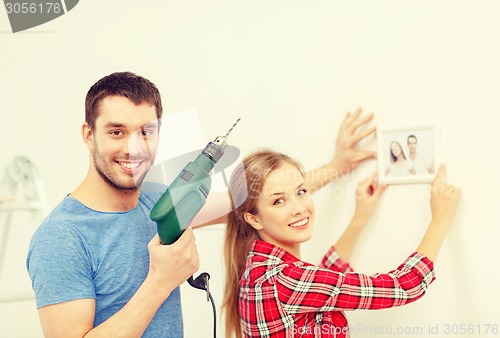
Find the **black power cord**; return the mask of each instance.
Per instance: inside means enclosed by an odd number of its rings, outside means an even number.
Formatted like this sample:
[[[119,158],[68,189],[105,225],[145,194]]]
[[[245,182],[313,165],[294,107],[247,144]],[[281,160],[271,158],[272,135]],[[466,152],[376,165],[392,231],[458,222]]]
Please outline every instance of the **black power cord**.
[[[193,287],[207,292],[207,301],[210,301],[212,306],[213,314],[213,337],[216,338],[216,308],[214,300],[210,292],[209,286],[209,282],[210,276],[207,272],[203,272],[195,279],[194,280],[192,276],[188,279],[188,283]]]

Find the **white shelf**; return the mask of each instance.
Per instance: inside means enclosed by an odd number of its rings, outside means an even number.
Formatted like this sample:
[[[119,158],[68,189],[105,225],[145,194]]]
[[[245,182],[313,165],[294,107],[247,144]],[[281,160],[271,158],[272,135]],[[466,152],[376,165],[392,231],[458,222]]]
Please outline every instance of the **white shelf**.
[[[44,213],[44,205],[39,201],[20,201],[10,200],[8,201],[0,202],[0,215],[3,211],[6,215],[6,224],[0,224],[0,277],[4,271],[2,271],[5,255],[5,251],[7,244],[10,223],[13,213],[18,212],[29,212],[38,220]],[[8,294],[4,293],[0,293],[0,303],[34,300],[34,296],[33,292],[13,292]]]

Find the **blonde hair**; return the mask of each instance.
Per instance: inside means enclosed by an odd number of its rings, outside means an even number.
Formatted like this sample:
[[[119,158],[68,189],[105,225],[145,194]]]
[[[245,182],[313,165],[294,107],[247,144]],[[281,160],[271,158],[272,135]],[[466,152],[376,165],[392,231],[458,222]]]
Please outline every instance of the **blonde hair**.
[[[229,188],[232,204],[232,210],[228,216],[228,222],[225,233],[224,246],[224,254],[226,277],[222,307],[226,317],[225,325],[226,337],[230,337],[234,334],[238,338],[242,337],[241,321],[239,313],[238,301],[239,293],[239,280],[245,266],[245,262],[250,250],[251,243],[259,237],[257,231],[245,221],[243,215],[247,212],[257,214],[256,203],[266,179],[269,174],[284,163],[295,165],[304,175],[303,169],[300,163],[286,155],[271,150],[263,149],[250,154],[244,158],[242,163],[237,166],[232,175],[229,184]]]

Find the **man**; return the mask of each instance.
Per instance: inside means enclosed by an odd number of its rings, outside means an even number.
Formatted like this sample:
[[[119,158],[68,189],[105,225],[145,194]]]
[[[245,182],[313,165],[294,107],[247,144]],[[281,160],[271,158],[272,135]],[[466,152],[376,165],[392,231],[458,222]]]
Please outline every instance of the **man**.
[[[183,330],[179,286],[198,270],[199,263],[192,229],[188,228],[173,245],[162,245],[156,232],[156,224],[149,219],[149,212],[166,188],[158,184],[141,183],[153,163],[157,148],[162,109],[160,94],[156,86],[147,79],[128,72],[107,75],[92,86],[87,94],[85,105],[86,116],[82,129],[83,140],[90,153],[89,171],[81,184],[58,205],[36,231],[30,244],[27,260],[27,267],[34,288],[42,328],[46,337],[183,337]],[[374,132],[374,127],[358,132],[358,128],[369,122],[373,114],[360,118],[361,108],[353,114],[347,114],[340,129],[336,144],[336,154],[331,162],[308,174],[308,183],[316,190],[342,174],[348,172],[366,159],[375,157],[375,152],[355,150],[356,143]],[[201,213],[206,214],[204,224],[224,223],[227,210],[209,200]]]
[[[407,144],[409,151],[409,157],[408,159],[412,165],[416,175],[422,175],[433,174],[434,172],[432,161],[427,160],[423,154],[417,154],[417,137],[414,135],[409,135],[407,139]]]

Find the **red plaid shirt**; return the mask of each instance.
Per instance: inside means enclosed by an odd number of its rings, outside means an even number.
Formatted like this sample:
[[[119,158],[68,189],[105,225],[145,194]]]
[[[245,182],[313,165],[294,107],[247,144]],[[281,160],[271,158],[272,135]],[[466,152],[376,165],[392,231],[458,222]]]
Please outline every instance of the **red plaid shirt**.
[[[252,337],[350,337],[347,321],[342,310],[367,309],[380,309],[398,306],[412,302],[421,297],[435,277],[432,262],[421,253],[414,253],[397,269],[385,274],[378,274],[370,276],[354,272],[348,264],[344,262],[332,247],[323,258],[319,267],[302,261],[286,251],[272,244],[257,239],[253,244],[246,262],[246,266],[239,284],[239,310],[242,320],[244,336]]]

